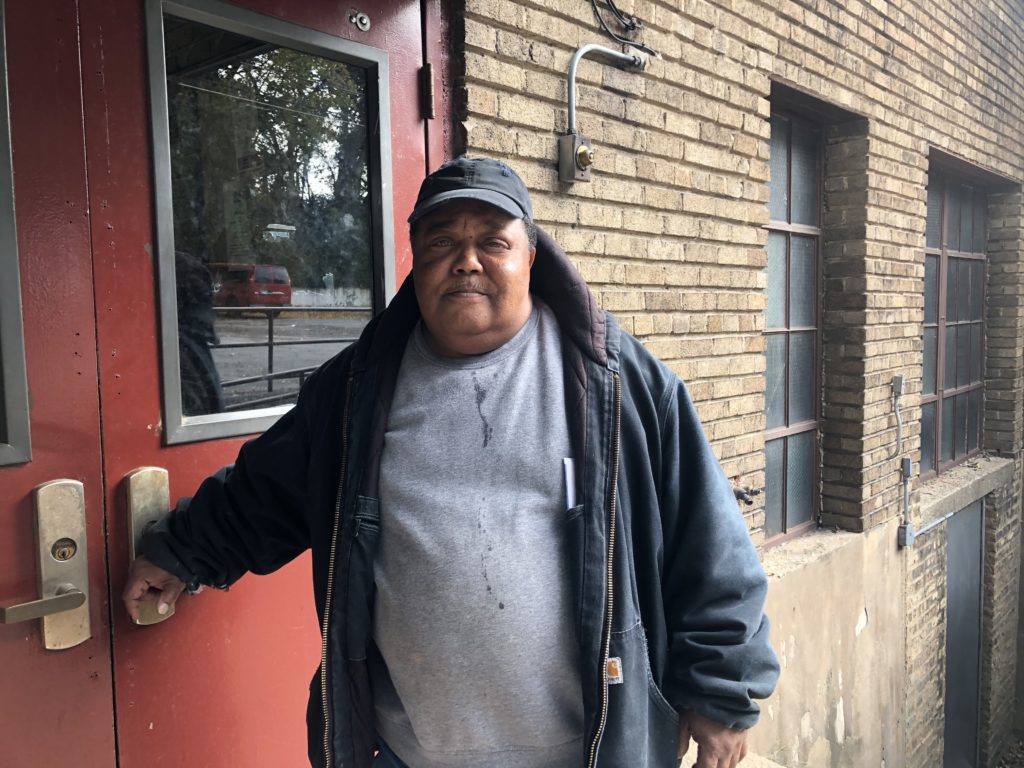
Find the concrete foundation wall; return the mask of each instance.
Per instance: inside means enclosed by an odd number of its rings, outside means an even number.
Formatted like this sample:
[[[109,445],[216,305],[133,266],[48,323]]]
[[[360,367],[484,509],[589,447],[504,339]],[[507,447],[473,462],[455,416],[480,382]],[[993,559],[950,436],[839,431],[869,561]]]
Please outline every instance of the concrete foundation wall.
[[[897,548],[895,524],[887,524],[862,535],[840,532],[820,531],[802,538],[784,551],[769,551],[764,561],[771,580],[767,609],[772,621],[772,638],[784,667],[778,691],[762,705],[762,722],[751,733],[753,750],[791,768],[861,768],[868,766],[898,767],[905,752],[903,707],[905,622],[902,595],[906,561]]]

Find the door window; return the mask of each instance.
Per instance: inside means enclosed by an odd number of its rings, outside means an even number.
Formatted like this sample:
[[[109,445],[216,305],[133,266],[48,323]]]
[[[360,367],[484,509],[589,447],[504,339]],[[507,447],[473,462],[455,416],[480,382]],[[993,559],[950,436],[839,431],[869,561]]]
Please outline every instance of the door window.
[[[29,412],[25,365],[18,255],[15,232],[12,169],[11,161],[6,66],[3,23],[4,7],[0,0],[0,466],[30,461]]]
[[[392,238],[385,182],[386,92],[386,59],[381,51],[234,8],[204,2],[202,14],[185,4],[153,3],[159,10],[159,38],[151,19],[149,44],[163,55],[151,55],[159,246],[165,423],[169,443],[248,433],[265,428],[294,402],[303,380],[321,363],[353,342],[389,292],[384,255]]]

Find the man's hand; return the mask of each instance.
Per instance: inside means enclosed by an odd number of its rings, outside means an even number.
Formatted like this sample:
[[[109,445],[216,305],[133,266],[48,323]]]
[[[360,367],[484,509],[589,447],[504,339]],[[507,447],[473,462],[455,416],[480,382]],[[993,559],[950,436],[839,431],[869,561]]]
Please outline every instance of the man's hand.
[[[704,717],[688,709],[680,714],[679,754],[681,758],[687,751],[691,737],[696,742],[698,749],[696,762],[692,768],[735,768],[747,754],[747,738],[746,731],[734,729]]]
[[[140,603],[144,601],[156,601],[158,614],[166,614],[185,588],[185,584],[176,576],[154,564],[141,555],[134,560],[130,568],[127,581],[122,594],[122,598],[126,608],[133,621],[138,621]]]

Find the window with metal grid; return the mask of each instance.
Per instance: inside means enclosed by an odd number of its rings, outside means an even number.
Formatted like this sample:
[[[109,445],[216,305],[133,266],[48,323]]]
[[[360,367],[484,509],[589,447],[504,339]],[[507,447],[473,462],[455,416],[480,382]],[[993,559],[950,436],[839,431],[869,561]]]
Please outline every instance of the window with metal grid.
[[[924,364],[921,404],[921,475],[928,476],[959,463],[980,450],[983,401],[983,380],[985,337],[984,329],[986,220],[986,194],[984,189],[948,175],[932,171],[929,175],[927,207],[925,261]]]
[[[765,535],[769,540],[791,535],[815,524],[819,509],[819,450],[821,318],[821,222],[823,143],[820,129],[814,124],[790,114],[774,111],[771,118],[766,333]]]

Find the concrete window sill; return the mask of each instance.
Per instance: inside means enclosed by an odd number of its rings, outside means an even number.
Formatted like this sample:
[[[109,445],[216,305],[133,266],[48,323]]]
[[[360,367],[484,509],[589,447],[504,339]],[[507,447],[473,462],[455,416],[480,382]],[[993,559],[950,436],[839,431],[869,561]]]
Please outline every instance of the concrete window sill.
[[[1013,477],[1013,463],[1010,459],[988,456],[982,456],[946,471],[920,485],[920,527],[954,514],[999,488],[1010,483]]]
[[[780,578],[809,564],[826,558],[837,550],[860,540],[864,534],[832,529],[818,529],[806,533],[768,549],[762,553],[762,564],[769,578]]]

